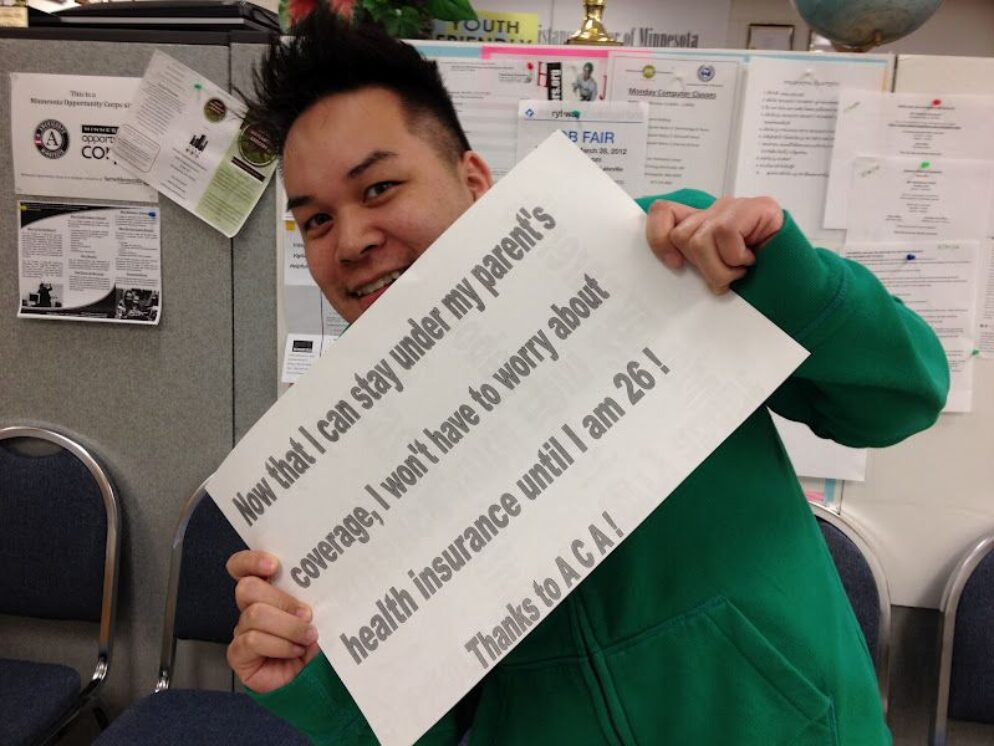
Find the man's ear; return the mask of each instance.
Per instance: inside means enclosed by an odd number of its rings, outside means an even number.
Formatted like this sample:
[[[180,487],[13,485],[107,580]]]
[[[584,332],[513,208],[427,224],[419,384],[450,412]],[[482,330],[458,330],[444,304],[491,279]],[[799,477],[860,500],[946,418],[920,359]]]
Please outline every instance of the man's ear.
[[[474,151],[470,150],[463,153],[460,162],[463,180],[472,194],[474,202],[482,196],[493,184],[492,176],[488,165],[481,155]]]

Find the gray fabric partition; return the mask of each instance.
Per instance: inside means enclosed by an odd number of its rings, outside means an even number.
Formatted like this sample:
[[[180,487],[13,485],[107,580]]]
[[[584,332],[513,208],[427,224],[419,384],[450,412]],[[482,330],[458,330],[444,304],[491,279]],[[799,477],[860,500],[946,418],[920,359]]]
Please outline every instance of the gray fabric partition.
[[[255,210],[233,242],[234,320],[234,429],[236,441],[241,438],[260,416],[275,402],[278,384],[277,303],[277,271],[275,186],[271,183]],[[234,90],[251,91],[251,72],[266,48],[264,44],[235,44],[231,45],[231,83]]]
[[[234,441],[234,353],[232,313],[233,275],[231,241],[167,199],[161,197],[163,314],[159,327],[142,328],[108,324],[17,319],[17,240],[12,170],[10,166],[10,72],[141,76],[156,45],[223,87],[229,84],[229,51],[227,45],[186,45],[84,41],[0,37],[0,155],[6,165],[0,174],[0,423],[43,423],[75,433],[105,463],[119,489],[125,518],[118,625],[112,667],[103,696],[113,716],[153,688],[157,670],[171,537],[184,500],[227,454]],[[42,623],[0,617],[0,655],[84,664],[94,657],[95,631],[81,627],[69,636]],[[183,683],[215,687],[231,686],[221,649],[180,662]]]

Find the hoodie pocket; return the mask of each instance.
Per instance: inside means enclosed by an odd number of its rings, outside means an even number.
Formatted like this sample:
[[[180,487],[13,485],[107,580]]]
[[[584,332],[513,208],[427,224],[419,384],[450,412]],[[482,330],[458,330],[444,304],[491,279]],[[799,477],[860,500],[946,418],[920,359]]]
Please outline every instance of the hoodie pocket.
[[[832,701],[816,687],[726,598],[717,598],[690,612],[598,653],[618,706],[634,740],[641,744],[759,745],[824,746],[837,744]]]

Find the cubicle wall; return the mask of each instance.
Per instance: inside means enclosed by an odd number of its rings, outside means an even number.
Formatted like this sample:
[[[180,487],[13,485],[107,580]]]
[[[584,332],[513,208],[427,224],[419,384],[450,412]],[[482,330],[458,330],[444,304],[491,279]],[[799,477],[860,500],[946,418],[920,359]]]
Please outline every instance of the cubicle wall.
[[[271,184],[233,243],[232,265],[233,269],[234,398],[234,430],[236,440],[241,438],[275,400],[277,390],[278,354],[277,331],[277,260],[274,250],[276,224],[275,189]],[[235,90],[251,91],[251,71],[265,50],[264,45],[235,43],[230,46],[231,84]]]
[[[163,313],[158,327],[16,319],[18,292],[16,206],[10,154],[10,71],[140,77],[156,46],[225,87],[229,81],[230,54],[226,44],[157,44],[0,37],[0,152],[6,167],[0,171],[0,423],[43,423],[78,434],[106,464],[120,490],[124,526],[118,626],[112,666],[104,694],[113,714],[153,688],[157,671],[171,536],[183,501],[227,454],[234,442],[235,398],[253,398],[252,418],[273,398],[275,383],[269,385],[266,399],[254,370],[273,381],[276,361],[240,355],[237,378],[234,315],[239,316],[238,338],[273,335],[273,322],[256,324],[274,304],[260,296],[262,285],[271,297],[275,282],[249,265],[272,267],[272,250],[258,255],[251,240],[233,263],[233,242],[166,198],[160,198],[162,243]],[[0,617],[0,655],[75,662],[93,668],[95,633],[82,626],[71,635],[52,625]],[[229,686],[230,676],[218,651],[181,665],[179,683],[193,679],[206,686]],[[271,246],[272,221],[256,214],[244,232]]]

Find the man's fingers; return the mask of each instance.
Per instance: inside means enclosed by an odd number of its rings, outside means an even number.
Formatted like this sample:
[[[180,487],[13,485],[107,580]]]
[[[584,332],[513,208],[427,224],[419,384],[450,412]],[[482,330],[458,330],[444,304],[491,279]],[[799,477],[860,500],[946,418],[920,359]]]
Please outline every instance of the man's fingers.
[[[720,294],[727,291],[731,283],[745,276],[746,270],[756,262],[756,251],[782,228],[784,214],[775,201],[769,198],[746,199],[723,197],[703,211],[673,203],[657,202],[650,206],[647,228],[647,238],[653,251],[670,267],[679,267],[684,260],[693,265],[713,292]]]
[[[678,223],[696,212],[694,209],[678,203],[668,202],[664,200],[658,200],[650,205],[646,225],[646,236],[648,244],[657,257],[673,269],[681,266],[683,262],[683,257],[678,247],[674,245],[671,239],[671,232]]]
[[[316,627],[300,616],[284,611],[272,605],[261,603],[255,603],[245,608],[242,612],[235,630],[235,637],[253,631],[257,631],[266,633],[306,647],[315,642],[318,636]]]
[[[230,576],[237,581],[244,577],[253,576],[268,578],[274,575],[279,567],[278,559],[273,555],[257,550],[244,550],[231,555],[226,564],[226,569]]]
[[[728,292],[731,284],[746,275],[746,269],[741,267],[726,271],[716,283],[709,282],[708,285],[712,293],[716,295],[722,295]]]
[[[752,266],[756,261],[754,252],[748,248],[742,235],[735,227],[725,221],[714,226],[712,234],[718,253],[724,264],[729,267],[745,267]]]
[[[744,268],[736,267],[730,267],[726,265],[718,250],[713,232],[703,225],[689,240],[681,245],[684,255],[690,263],[695,266],[708,286],[715,293],[720,294],[726,291],[731,283],[745,274]]]
[[[725,220],[715,219],[703,211],[688,217],[671,231],[670,240],[681,252],[685,259],[699,271],[705,282],[714,293],[721,294],[727,291],[730,284],[745,275],[745,269],[755,262],[755,255],[745,244],[743,237],[733,224]]]
[[[306,647],[268,633],[256,630],[252,630],[237,636],[228,647],[227,656],[229,664],[237,673],[245,669],[258,667],[259,659],[290,659],[303,657],[306,652]]]
[[[251,605],[259,603],[269,605],[287,613],[309,621],[311,617],[311,612],[308,606],[299,601],[292,596],[276,588],[263,579],[253,576],[248,576],[238,581],[235,588],[235,601],[239,610],[244,611]]]
[[[694,237],[699,233],[707,218],[707,213],[704,211],[693,211],[679,220],[670,233],[670,240],[679,250],[683,251]]]

